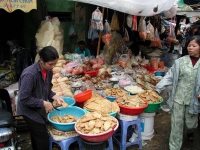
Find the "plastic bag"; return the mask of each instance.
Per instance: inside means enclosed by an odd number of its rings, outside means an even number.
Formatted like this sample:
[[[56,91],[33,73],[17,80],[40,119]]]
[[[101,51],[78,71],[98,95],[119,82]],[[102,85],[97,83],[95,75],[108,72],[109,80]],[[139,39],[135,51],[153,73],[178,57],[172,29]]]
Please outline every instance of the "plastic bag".
[[[119,26],[119,22],[118,17],[116,13],[116,11],[114,11],[111,22],[110,26],[111,28],[111,30],[120,30]]]
[[[103,15],[99,9],[97,6],[97,8],[94,12],[93,10],[92,17],[92,26],[94,29],[102,31],[103,29]]]
[[[98,64],[103,65],[105,64],[105,60],[103,54],[99,54],[101,55],[96,56],[96,60]]]
[[[75,67],[72,69],[72,75],[78,75],[83,73],[84,72],[83,68],[79,65]]]
[[[132,18],[132,26],[131,31],[137,31],[137,16],[133,15]]]
[[[144,40],[146,40],[147,36],[146,27],[146,23],[145,19],[143,19],[142,24],[141,31],[139,33],[140,38]]]
[[[129,35],[127,29],[125,27],[125,30],[123,40],[126,42],[130,41],[129,40]]]
[[[92,65],[97,64],[97,61],[95,56],[91,56],[90,58],[90,62]]]
[[[69,63],[65,65],[64,69],[69,73],[72,73],[73,69],[79,65],[78,63],[72,61],[72,62]]]
[[[131,19],[133,19],[132,16],[133,15],[128,15],[126,19],[127,23],[127,25],[130,29],[132,26],[133,20]]]
[[[104,44],[109,45],[111,38],[112,34],[111,36],[111,29],[109,23],[108,24],[107,20],[105,20],[103,34],[102,32],[103,36],[102,34],[102,39],[103,43],[106,43]]]
[[[129,55],[127,54],[122,54],[118,60],[118,63],[121,67],[126,68],[128,59],[129,59]]]
[[[170,29],[170,31],[168,37],[167,36],[166,41],[172,42],[175,43],[177,42],[176,36],[174,30],[173,26],[171,24]]]
[[[154,40],[154,28],[150,22],[149,22],[146,28],[147,32],[147,35],[146,40],[150,40],[150,41]]]
[[[161,41],[159,35],[157,28],[155,30],[154,39],[155,40],[151,41],[150,47],[162,47]]]
[[[69,37],[73,37],[76,36],[76,33],[74,28],[72,24],[69,31]]]
[[[92,41],[99,37],[98,34],[97,30],[95,29],[91,26],[90,27],[88,33],[88,39],[91,39]]]

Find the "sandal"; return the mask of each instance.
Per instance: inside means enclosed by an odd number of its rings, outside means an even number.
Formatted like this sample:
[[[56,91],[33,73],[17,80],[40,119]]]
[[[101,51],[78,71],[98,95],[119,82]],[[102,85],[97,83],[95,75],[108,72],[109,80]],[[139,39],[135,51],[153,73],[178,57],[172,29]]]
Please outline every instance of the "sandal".
[[[193,133],[189,133],[187,134],[188,138],[189,141],[193,141],[194,139],[194,133],[192,132]]]

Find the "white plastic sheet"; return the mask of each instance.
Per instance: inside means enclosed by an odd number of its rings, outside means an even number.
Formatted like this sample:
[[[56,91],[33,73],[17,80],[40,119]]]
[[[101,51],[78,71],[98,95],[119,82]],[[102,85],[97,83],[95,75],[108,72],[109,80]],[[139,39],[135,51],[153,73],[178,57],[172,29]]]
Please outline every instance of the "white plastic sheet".
[[[161,12],[169,10],[177,1],[175,0],[67,0],[70,1],[74,1],[91,4],[108,8],[122,12],[133,15],[142,16],[152,16]]]

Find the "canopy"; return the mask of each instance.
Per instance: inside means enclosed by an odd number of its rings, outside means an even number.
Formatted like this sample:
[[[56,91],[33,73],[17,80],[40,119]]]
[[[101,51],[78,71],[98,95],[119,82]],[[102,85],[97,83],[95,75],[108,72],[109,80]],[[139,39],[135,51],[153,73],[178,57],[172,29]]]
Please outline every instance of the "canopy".
[[[91,4],[108,8],[118,11],[126,13],[131,15],[144,16],[151,16],[157,14],[158,14],[161,12],[169,10],[176,2],[176,0],[67,0],[70,1],[74,1]]]
[[[36,0],[0,0],[0,10],[1,8],[10,13],[18,9],[24,11],[24,12],[28,12],[32,10],[32,9],[36,9],[37,7],[37,5]]]

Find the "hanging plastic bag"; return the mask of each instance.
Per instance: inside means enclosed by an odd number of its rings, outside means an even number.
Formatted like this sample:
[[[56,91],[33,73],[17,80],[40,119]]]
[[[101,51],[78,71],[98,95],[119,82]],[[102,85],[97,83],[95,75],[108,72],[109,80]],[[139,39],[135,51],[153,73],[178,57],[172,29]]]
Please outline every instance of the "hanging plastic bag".
[[[127,29],[125,27],[125,30],[123,40],[126,42],[130,41],[129,40],[129,35]]]
[[[119,22],[118,17],[116,13],[116,11],[114,11],[111,22],[110,26],[111,28],[111,30],[120,30],[119,26]]]
[[[97,30],[95,29],[91,26],[90,27],[88,33],[88,39],[91,39],[92,41],[99,37],[98,34]]]
[[[130,29],[132,26],[133,20],[132,19],[132,15],[128,15],[126,19],[127,23],[127,25]]]
[[[173,26],[171,24],[170,26],[170,31],[168,37],[167,36],[166,41],[173,42],[171,43],[176,43],[177,41],[176,37]]]
[[[157,28],[155,30],[154,39],[155,40],[151,41],[150,47],[162,47],[161,41],[159,35]]]
[[[139,32],[142,31],[142,26],[143,20],[146,18],[141,16],[139,21],[138,30]]]
[[[97,6],[97,8],[94,12],[93,10],[92,17],[92,28],[96,29],[97,30],[103,31],[103,16],[101,12]]]
[[[147,30],[147,35],[146,40],[150,40],[150,41],[154,40],[154,28],[150,22],[149,22],[146,28]]]
[[[132,18],[132,26],[131,31],[137,31],[137,16],[133,15]]]
[[[146,23],[145,19],[143,19],[142,24],[141,31],[139,33],[140,38],[144,40],[146,40],[147,36],[146,27]]]
[[[76,35],[75,29],[74,28],[72,24],[69,31],[69,37],[75,37]]]
[[[106,43],[104,44],[109,45],[111,38],[112,34],[111,33],[111,29],[109,23],[108,24],[107,20],[105,20],[103,34],[102,32],[103,36],[102,34],[102,39],[103,43]]]

